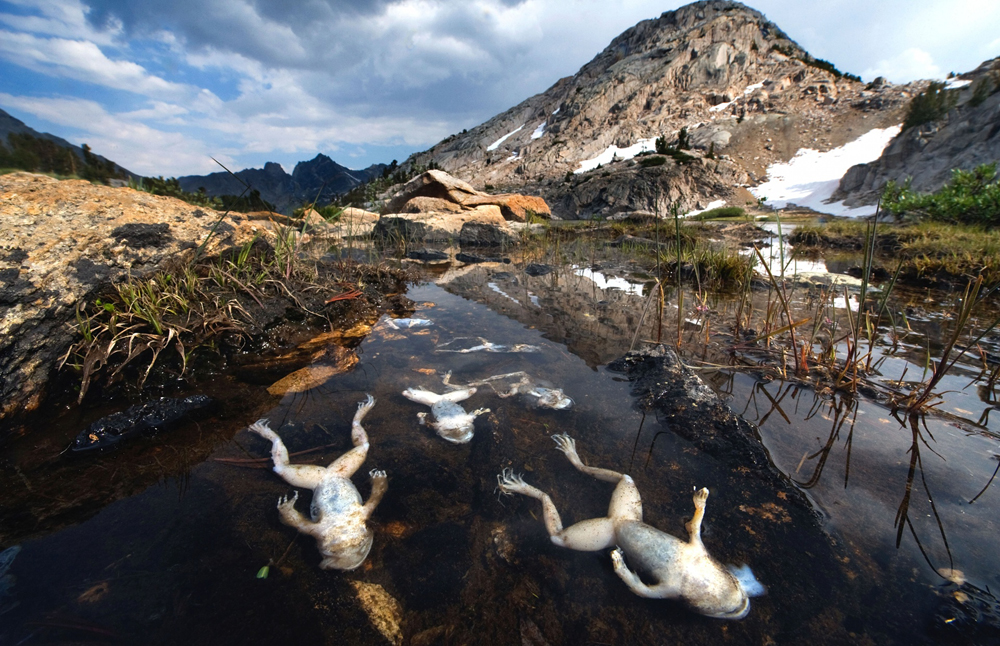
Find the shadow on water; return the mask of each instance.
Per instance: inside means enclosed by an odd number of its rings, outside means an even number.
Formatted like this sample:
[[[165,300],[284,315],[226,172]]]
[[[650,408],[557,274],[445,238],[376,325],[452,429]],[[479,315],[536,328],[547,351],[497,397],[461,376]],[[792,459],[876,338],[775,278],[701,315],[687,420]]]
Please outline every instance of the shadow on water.
[[[986,410],[996,406],[993,388],[974,394],[986,405],[978,427],[961,422],[973,408],[963,399],[951,403],[950,416],[891,417],[879,402],[717,367],[698,372],[750,424],[717,427],[746,437],[693,438],[683,421],[696,414],[680,395],[652,408],[625,375],[606,369],[638,339],[655,338],[657,322],[641,318],[649,283],[643,276],[612,283],[603,266],[556,266],[546,273],[524,272],[525,263],[436,268],[430,282],[411,288],[415,317],[433,321],[431,326],[395,329],[382,320],[356,349],[358,364],[308,389],[275,398],[261,385],[222,375],[208,389],[224,394],[222,411],[211,418],[99,455],[73,461],[59,453],[87,420],[66,411],[50,412],[45,429],[3,448],[1,548],[21,544],[0,594],[0,643],[293,643],[364,644],[873,643],[990,642],[1000,578],[997,550],[996,425]],[[646,522],[683,538],[694,486],[711,489],[704,529],[707,549],[724,563],[749,564],[768,589],[741,622],[702,618],[675,602],[637,598],[614,574],[607,552],[571,552],[549,542],[536,500],[498,495],[496,474],[508,466],[551,495],[567,524],[605,515],[612,487],[577,472],[553,446],[556,432],[574,436],[585,462],[631,473],[641,494]],[[298,461],[325,465],[349,449],[351,417],[366,392],[379,401],[363,422],[372,443],[366,462],[353,479],[364,498],[370,492],[368,469],[386,470],[389,490],[372,519],[375,543],[365,564],[351,572],[321,571],[315,541],[279,523],[275,502],[293,489],[269,470],[268,444],[244,427],[266,416]],[[400,395],[408,386],[443,392],[446,372],[459,385],[518,371],[565,391],[576,403],[562,412],[535,408],[529,395],[501,398],[493,388],[480,388],[465,408],[488,407],[470,444],[450,445],[416,420],[426,408]],[[724,325],[709,314],[685,327],[686,355],[724,364]],[[497,344],[538,346],[538,352],[442,352],[440,347],[471,335]],[[722,312],[732,302],[724,294],[709,301],[711,312]],[[883,369],[898,374],[900,357],[888,357]]]

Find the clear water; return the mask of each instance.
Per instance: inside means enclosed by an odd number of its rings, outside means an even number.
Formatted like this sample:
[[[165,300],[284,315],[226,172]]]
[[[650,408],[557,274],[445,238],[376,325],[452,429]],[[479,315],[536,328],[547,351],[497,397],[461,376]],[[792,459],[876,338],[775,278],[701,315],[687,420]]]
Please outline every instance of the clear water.
[[[995,482],[970,504],[998,467],[996,393],[967,385],[977,369],[973,359],[963,363],[941,388],[954,390],[941,408],[950,415],[897,420],[879,402],[818,393],[812,388],[709,365],[698,371],[735,411],[756,424],[774,466],[790,480],[787,490],[775,490],[738,459],[708,455],[668,430],[669,422],[639,412],[627,381],[605,365],[646,340],[676,340],[676,309],[667,308],[662,331],[644,306],[649,282],[586,264],[566,266],[544,276],[529,276],[517,263],[448,269],[408,291],[419,317],[434,321],[430,327],[395,330],[380,323],[357,349],[359,364],[306,392],[278,397],[224,369],[202,386],[224,402],[216,416],[151,438],[137,438],[117,451],[81,459],[59,454],[77,431],[102,410],[50,409],[33,432],[0,447],[0,548],[21,545],[0,595],[0,619],[0,643],[98,642],[384,644],[379,616],[394,615],[404,644],[739,643],[913,643],[987,641],[960,617],[953,632],[941,631],[934,614],[948,613],[957,593],[1000,588],[997,523],[1000,493]],[[741,622],[702,618],[674,602],[637,598],[615,577],[607,553],[576,553],[550,544],[535,500],[499,496],[495,475],[509,466],[552,495],[566,523],[605,515],[612,487],[575,472],[549,438],[558,432],[572,435],[588,463],[631,473],[642,495],[646,522],[682,537],[695,485],[711,488],[704,537],[709,550],[722,561],[748,564],[768,589]],[[364,422],[372,444],[367,460],[353,480],[367,498],[369,468],[387,470],[390,489],[373,516],[374,548],[363,566],[351,572],[320,571],[315,542],[279,522],[274,503],[293,489],[260,462],[233,462],[268,456],[268,444],[244,428],[258,417],[268,417],[293,452],[326,447],[293,460],[325,465],[350,447],[350,423],[357,403],[369,392],[379,400]],[[463,405],[489,408],[469,445],[450,445],[416,420],[425,408],[400,396],[407,386],[441,391],[445,372],[458,384],[521,370],[564,391],[576,401],[569,411],[538,410],[527,397],[500,398],[484,387]],[[704,312],[694,312],[695,295],[688,293],[682,334],[688,363],[723,364],[730,344],[723,321],[733,297],[712,295]],[[888,380],[908,365],[911,379],[919,379],[922,346],[940,344],[949,324],[922,293],[901,296],[899,307],[926,314],[909,319],[915,335],[881,365]],[[536,353],[441,353],[436,347],[460,336],[484,337],[494,344],[536,344]],[[813,509],[794,504],[794,487],[805,493]],[[967,582],[961,587],[940,575],[946,568]]]

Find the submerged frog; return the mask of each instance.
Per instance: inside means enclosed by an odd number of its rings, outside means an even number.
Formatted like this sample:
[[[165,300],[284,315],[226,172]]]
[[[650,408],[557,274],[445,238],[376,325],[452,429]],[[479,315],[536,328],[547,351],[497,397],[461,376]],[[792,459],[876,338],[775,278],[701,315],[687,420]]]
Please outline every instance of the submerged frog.
[[[369,441],[361,422],[374,405],[375,399],[369,395],[365,401],[360,402],[352,423],[352,441],[355,447],[338,458],[327,467],[290,464],[288,452],[282,440],[269,426],[267,419],[262,419],[250,426],[251,430],[272,442],[273,471],[291,485],[314,490],[310,510],[311,518],[307,519],[294,507],[298,492],[290,499],[286,496],[279,500],[277,507],[283,523],[315,538],[323,559],[320,564],[321,569],[351,570],[361,565],[371,549],[374,534],[365,524],[387,490],[387,477],[385,471],[371,470],[372,490],[368,501],[362,505],[362,498],[350,478],[365,461],[369,447]]]
[[[704,487],[694,493],[695,516],[685,525],[690,538],[687,542],[642,523],[641,497],[631,477],[611,470],[585,466],[577,453],[574,440],[566,435],[557,435],[552,438],[577,470],[601,480],[617,483],[611,499],[607,517],[585,520],[564,529],[558,512],[547,494],[525,482],[508,469],[498,476],[500,490],[507,494],[519,493],[542,501],[545,526],[554,544],[579,551],[596,551],[617,545],[611,555],[615,572],[635,594],[650,598],[681,599],[697,612],[714,618],[741,619],[749,612],[749,597],[765,594],[765,589],[756,579],[748,566],[725,567],[709,555],[701,539],[700,531],[709,492]],[[633,565],[657,582],[653,585],[644,584],[624,563],[625,555]]]
[[[484,385],[491,387],[500,398],[508,398],[518,394],[522,394],[532,398],[534,405],[540,408],[547,408],[555,410],[562,410],[570,408],[574,403],[572,399],[566,396],[562,389],[542,386],[533,379],[524,371],[520,371],[497,375],[471,382],[465,386],[451,383],[451,370],[444,375],[443,381],[444,385],[452,389],[459,389]],[[507,390],[497,389],[496,383],[502,383],[507,385]]]
[[[403,396],[415,402],[430,406],[434,421],[426,422],[427,414],[423,412],[417,414],[421,424],[426,424],[432,427],[441,438],[453,443],[467,443],[472,439],[474,432],[474,420],[478,416],[491,411],[487,408],[480,408],[468,414],[457,402],[463,401],[476,393],[476,388],[470,387],[456,390],[443,394],[438,394],[420,389],[410,388],[403,391]]]

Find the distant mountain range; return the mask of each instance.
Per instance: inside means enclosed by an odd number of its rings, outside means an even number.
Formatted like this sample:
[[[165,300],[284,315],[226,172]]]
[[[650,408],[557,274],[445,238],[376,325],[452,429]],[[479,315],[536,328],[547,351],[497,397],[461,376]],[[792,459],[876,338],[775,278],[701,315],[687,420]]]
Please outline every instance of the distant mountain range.
[[[325,205],[336,196],[381,175],[387,164],[375,164],[361,170],[352,170],[338,164],[325,154],[318,154],[311,160],[297,163],[290,176],[279,163],[267,162],[263,168],[250,168],[235,172],[237,178],[225,171],[210,174],[179,177],[180,186],[185,191],[196,192],[203,188],[208,196],[227,195],[238,195],[243,192],[245,187],[241,180],[260,192],[261,197],[274,205],[279,212],[288,213],[296,207],[315,201]]]
[[[279,212],[287,213],[297,207],[315,200],[321,204],[327,204],[335,197],[381,175],[387,164],[375,164],[361,170],[353,170],[338,164],[325,154],[318,154],[312,160],[299,162],[290,175],[277,163],[267,162],[262,169],[252,168],[237,171],[235,175],[258,191],[264,200],[274,205]],[[0,109],[0,143],[9,154],[9,135],[26,135],[45,143],[34,142],[33,148],[65,149],[71,151],[80,161],[79,167],[85,166],[87,157],[82,148],[52,134],[37,131]],[[225,171],[203,175],[192,175],[177,178],[183,191],[196,192],[203,187],[207,196],[238,195],[244,192],[245,185]],[[99,155],[88,153],[103,165],[120,170],[119,176],[139,178],[140,176]],[[73,174],[67,171],[45,168],[31,168],[35,170]],[[40,151],[43,158],[50,151]],[[60,153],[60,160],[66,153]]]

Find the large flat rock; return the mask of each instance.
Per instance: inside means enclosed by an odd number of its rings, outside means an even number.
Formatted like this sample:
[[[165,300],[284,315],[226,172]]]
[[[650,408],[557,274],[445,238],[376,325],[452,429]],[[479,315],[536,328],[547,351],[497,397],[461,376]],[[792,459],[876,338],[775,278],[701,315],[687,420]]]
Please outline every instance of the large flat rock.
[[[39,404],[51,372],[75,336],[74,322],[77,304],[92,299],[100,285],[153,272],[172,259],[190,256],[209,237],[204,253],[210,254],[250,240],[262,229],[239,214],[223,215],[170,197],[157,196],[127,188],[114,188],[77,180],[59,180],[43,175],[19,172],[0,176],[0,220],[4,233],[0,248],[0,419],[20,410],[33,410]]]

